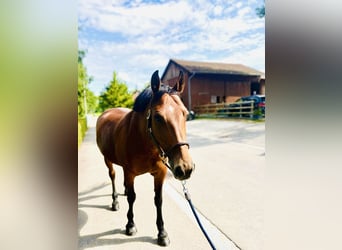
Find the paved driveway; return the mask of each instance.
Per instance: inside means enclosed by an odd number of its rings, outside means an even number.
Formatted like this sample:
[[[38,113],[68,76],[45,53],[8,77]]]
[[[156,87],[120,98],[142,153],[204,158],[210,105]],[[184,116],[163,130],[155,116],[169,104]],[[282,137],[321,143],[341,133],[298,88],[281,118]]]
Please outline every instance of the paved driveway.
[[[265,124],[248,121],[220,120],[195,120],[187,123],[188,135],[188,140],[191,146],[191,153],[196,164],[196,170],[187,184],[194,204],[200,213],[205,225],[218,249],[237,249],[236,245],[241,248],[253,250],[262,249],[262,226],[263,216],[262,197],[263,177],[265,165]],[[127,203],[125,196],[119,196],[120,208],[119,212],[110,212],[111,194],[110,181],[100,153],[96,148],[95,139],[94,120],[91,116],[89,122],[90,127],[86,137],[79,150],[79,249],[86,249],[90,248],[105,249],[161,249],[156,243],[155,209],[153,203],[153,178],[149,175],[138,176],[135,183],[137,195],[135,206],[135,216],[138,229],[137,235],[130,237],[124,236],[124,227],[126,223]],[[173,178],[170,173],[164,191],[164,201],[163,205],[165,225],[170,237],[171,243],[168,249],[211,249],[195,222],[187,203],[183,198],[181,184]],[[121,168],[116,165],[117,175],[117,186],[119,193],[123,193],[123,181]]]
[[[188,184],[192,194],[193,200],[199,210],[221,231],[243,249],[248,249],[253,250],[262,249],[263,209],[263,183],[265,168],[265,122],[222,120],[195,120],[188,123],[188,139],[191,145],[191,153],[193,158],[196,163],[196,169],[191,179]]]

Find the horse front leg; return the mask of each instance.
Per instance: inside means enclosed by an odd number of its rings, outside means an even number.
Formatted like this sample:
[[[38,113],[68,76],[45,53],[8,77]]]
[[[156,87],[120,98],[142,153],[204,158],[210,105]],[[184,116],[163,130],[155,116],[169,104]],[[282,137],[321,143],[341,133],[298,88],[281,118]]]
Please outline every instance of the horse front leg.
[[[133,219],[134,216],[133,211],[133,205],[136,198],[136,195],[134,189],[134,180],[135,176],[132,175],[125,172],[124,175],[124,181],[125,191],[127,194],[127,200],[129,205],[129,209],[127,215],[128,223],[127,221],[126,228],[126,235],[131,236],[135,234],[136,234],[137,230]]]
[[[156,222],[158,230],[158,245],[162,246],[166,246],[169,245],[170,241],[167,233],[165,229],[164,228],[164,223],[162,215],[162,189],[167,170],[166,169],[161,171],[158,174],[154,175],[154,185],[155,197],[154,199],[157,212],[157,218]]]

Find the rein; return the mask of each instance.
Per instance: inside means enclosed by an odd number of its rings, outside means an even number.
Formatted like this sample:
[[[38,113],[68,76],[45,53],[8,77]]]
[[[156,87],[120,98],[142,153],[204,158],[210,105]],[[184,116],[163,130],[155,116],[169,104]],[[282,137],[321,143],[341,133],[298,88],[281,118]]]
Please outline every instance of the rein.
[[[152,129],[152,123],[151,108],[151,104],[150,107],[148,110],[146,118],[147,122],[147,130],[153,142],[158,149],[160,158],[161,158],[163,163],[172,171],[172,169],[168,162],[169,155],[176,147],[180,147],[185,145],[188,146],[189,149],[190,147],[189,143],[185,142],[179,142],[172,146],[169,150],[165,151],[160,144],[154,135]]]

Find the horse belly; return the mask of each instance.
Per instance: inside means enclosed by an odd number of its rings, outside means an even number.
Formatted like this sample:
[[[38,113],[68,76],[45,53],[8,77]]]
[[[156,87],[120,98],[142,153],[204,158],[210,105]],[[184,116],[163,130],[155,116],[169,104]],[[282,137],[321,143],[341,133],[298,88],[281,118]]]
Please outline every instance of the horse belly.
[[[118,158],[116,154],[117,149],[116,146],[118,144],[117,141],[121,139],[117,135],[117,129],[119,124],[123,118],[132,110],[125,108],[114,108],[109,110],[108,110],[101,114],[97,121],[96,128],[96,136],[97,144],[102,154],[113,163],[121,165]]]

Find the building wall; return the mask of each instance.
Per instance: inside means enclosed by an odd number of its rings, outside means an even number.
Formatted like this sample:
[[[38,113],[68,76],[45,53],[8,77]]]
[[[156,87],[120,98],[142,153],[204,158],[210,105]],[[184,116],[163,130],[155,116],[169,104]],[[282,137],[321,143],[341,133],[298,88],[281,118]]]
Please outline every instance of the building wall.
[[[168,80],[179,76],[180,68],[176,66],[173,62],[169,67],[167,72],[166,73],[164,77],[164,79],[167,79]]]
[[[265,79],[261,79],[260,82],[260,94],[265,95],[266,94],[265,91]]]
[[[247,96],[251,94],[251,82],[259,81],[259,77],[226,75],[195,75],[191,80],[191,109],[198,105],[211,104],[209,103],[233,102],[242,96]],[[164,79],[164,83],[174,86],[178,78],[181,68],[172,63],[168,66],[168,70],[165,74]],[[188,83],[189,73],[183,70],[184,74],[184,80],[186,85],[184,91],[181,95],[181,97],[186,107],[189,108],[189,88]],[[260,92],[265,93],[265,81],[260,86]]]
[[[194,109],[195,106],[213,103],[231,102],[235,101],[242,96],[250,95],[250,81],[236,80],[232,80],[228,78],[220,78],[216,79],[212,77],[206,76],[196,76],[191,79],[191,109]],[[188,102],[189,98],[188,93],[188,87],[187,85],[182,95],[183,101],[186,107],[190,107]],[[188,84],[188,82],[185,83]]]

